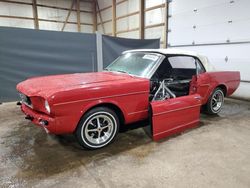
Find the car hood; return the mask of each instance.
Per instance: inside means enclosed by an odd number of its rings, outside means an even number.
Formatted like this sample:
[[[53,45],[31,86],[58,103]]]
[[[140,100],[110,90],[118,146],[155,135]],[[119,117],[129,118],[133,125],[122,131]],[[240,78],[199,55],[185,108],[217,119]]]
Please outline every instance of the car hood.
[[[57,92],[69,90],[76,87],[90,87],[94,86],[98,84],[112,84],[112,82],[115,82],[130,79],[139,79],[126,74],[121,73],[105,72],[101,72],[95,73],[97,72],[93,73],[80,73],[70,74],[58,75],[48,76],[36,77],[28,79],[22,82],[17,85],[17,90],[22,93],[23,93],[28,96],[38,96],[47,97]]]

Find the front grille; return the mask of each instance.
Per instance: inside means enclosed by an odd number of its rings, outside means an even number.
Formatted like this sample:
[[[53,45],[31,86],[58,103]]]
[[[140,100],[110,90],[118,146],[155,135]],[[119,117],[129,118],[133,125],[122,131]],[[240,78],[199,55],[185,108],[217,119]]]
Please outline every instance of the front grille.
[[[31,102],[30,98],[22,93],[19,94],[22,102],[23,103],[31,107],[32,106],[32,102]]]

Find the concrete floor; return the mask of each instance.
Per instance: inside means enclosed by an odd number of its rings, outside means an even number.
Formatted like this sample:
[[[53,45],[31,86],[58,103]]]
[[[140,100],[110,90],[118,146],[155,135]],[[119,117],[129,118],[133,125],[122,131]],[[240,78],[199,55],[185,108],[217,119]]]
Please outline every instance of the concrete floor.
[[[40,128],[25,120],[23,115],[14,103],[7,103],[0,105],[0,187],[67,187],[71,186],[76,187],[146,187],[198,187],[225,187],[229,188],[250,187],[250,103],[230,99],[226,101],[223,111],[218,116],[214,117],[202,115],[201,120],[200,127],[191,130],[179,135],[157,142],[153,142],[144,132],[141,128],[120,134],[114,143],[104,149],[93,151],[86,151],[81,149],[72,136],[65,136],[59,137],[48,135]]]

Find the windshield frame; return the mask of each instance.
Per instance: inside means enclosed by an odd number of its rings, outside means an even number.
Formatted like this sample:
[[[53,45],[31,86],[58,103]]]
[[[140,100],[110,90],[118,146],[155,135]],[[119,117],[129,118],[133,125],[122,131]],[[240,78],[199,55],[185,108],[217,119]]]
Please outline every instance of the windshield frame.
[[[153,54],[159,56],[159,58],[155,63],[154,61],[154,65],[152,67],[145,76],[141,76],[137,75],[124,72],[124,74],[128,74],[132,76],[143,78],[150,79],[153,75],[156,70],[165,58],[165,56],[163,54],[154,52],[146,51],[140,51],[138,52],[128,52],[122,53],[122,55],[117,58],[109,65],[104,69],[104,71],[111,72],[119,73],[123,73],[122,71],[108,70],[108,67],[115,63],[117,60],[117,59],[126,54],[129,53],[135,54],[136,53],[145,53],[145,55],[148,54]]]

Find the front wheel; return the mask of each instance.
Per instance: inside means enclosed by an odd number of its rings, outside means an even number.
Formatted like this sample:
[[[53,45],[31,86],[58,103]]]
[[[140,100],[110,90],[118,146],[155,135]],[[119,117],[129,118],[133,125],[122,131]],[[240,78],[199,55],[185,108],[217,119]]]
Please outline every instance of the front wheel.
[[[103,147],[107,145],[111,142],[112,142],[118,132],[119,128],[119,119],[114,111],[108,108],[104,107],[98,107],[91,110],[84,115],[81,119],[76,130],[76,137],[80,145],[86,148],[91,149],[98,149]]]
[[[208,101],[205,107],[206,107],[206,112],[209,114],[213,115],[218,114],[221,110],[223,106],[224,102],[224,94],[221,88],[216,88],[213,92],[209,99],[208,100]]]

